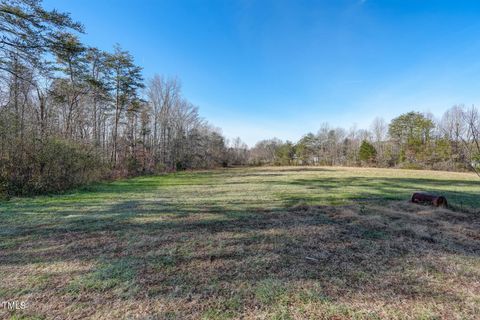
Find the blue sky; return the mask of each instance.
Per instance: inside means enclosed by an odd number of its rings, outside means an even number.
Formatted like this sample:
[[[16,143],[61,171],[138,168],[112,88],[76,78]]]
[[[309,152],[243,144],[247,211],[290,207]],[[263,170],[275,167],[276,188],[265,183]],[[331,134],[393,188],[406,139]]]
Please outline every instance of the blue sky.
[[[86,43],[108,51],[118,42],[135,56],[147,79],[156,73],[181,78],[185,97],[200,107],[201,116],[220,128],[227,137],[239,136],[250,145],[261,139],[273,137],[296,140],[308,132],[316,132],[323,122],[348,128],[355,124],[366,128],[377,115],[387,120],[411,110],[431,112],[439,116],[452,105],[462,103],[469,105],[480,104],[480,1],[404,0],[340,0],[320,1],[244,0],[240,1],[124,0],[44,0],[45,7],[67,12],[85,25],[87,33],[82,37]]]

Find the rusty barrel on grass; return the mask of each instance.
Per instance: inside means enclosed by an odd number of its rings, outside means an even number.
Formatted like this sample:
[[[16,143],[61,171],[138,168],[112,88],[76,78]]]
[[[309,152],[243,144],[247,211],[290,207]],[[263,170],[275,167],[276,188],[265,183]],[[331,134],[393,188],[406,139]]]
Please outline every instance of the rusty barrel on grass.
[[[414,192],[411,198],[411,202],[416,203],[427,204],[432,205],[436,207],[447,207],[448,205],[447,199],[443,196],[420,192]]]

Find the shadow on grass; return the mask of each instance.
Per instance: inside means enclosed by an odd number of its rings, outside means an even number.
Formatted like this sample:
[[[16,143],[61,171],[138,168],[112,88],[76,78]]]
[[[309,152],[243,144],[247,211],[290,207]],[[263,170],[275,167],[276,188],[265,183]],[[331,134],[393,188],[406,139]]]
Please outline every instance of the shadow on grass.
[[[386,179],[353,177],[344,179],[294,180],[290,184],[310,187],[333,193],[344,187],[355,186],[362,190],[351,194],[350,199],[367,199],[377,195],[382,200],[339,206],[309,206],[300,204],[306,196],[285,195],[282,200],[285,205],[269,210],[233,209],[229,206],[214,205],[197,208],[188,203],[175,204],[164,201],[145,202],[136,200],[123,200],[96,210],[98,204],[91,204],[91,212],[75,216],[75,205],[62,207],[53,218],[25,221],[15,225],[8,225],[15,213],[10,213],[2,224],[1,243],[6,243],[0,251],[0,266],[29,271],[29,266],[71,262],[91,263],[92,268],[66,277],[65,282],[27,290],[31,297],[59,297],[77,303],[73,298],[80,294],[85,298],[101,300],[107,305],[119,299],[136,300],[177,299],[171,312],[178,317],[195,315],[199,317],[214,306],[221,312],[232,312],[235,318],[243,312],[291,305],[303,299],[310,303],[326,303],[337,306],[341,303],[352,302],[352,307],[335,311],[342,315],[355,315],[354,302],[383,304],[405,309],[405,314],[412,315],[410,300],[428,306],[433,302],[442,306],[437,310],[461,310],[467,317],[473,314],[463,291],[451,283],[457,283],[474,292],[468,281],[479,277],[480,239],[480,219],[478,215],[420,206],[398,201],[386,201],[385,198],[403,198],[420,186],[428,191],[441,191],[456,202],[475,203],[477,194],[448,192],[451,185],[458,183],[477,188],[480,183],[467,181],[441,181],[426,179]],[[3,290],[13,299],[25,294],[25,288],[20,284]],[[232,295],[240,300],[239,306],[230,307],[222,301],[230,301]],[[92,306],[82,311],[91,316],[98,312]],[[153,316],[164,317],[164,312]],[[448,318],[449,313],[439,313]],[[43,315],[50,316],[48,309]]]
[[[232,212],[220,207],[194,209],[167,207],[159,215],[158,210],[140,209],[138,201],[125,201],[95,215],[74,217],[59,224],[19,227],[9,237],[29,238],[33,242],[27,247],[24,242],[19,249],[1,253],[0,261],[1,265],[39,262],[44,263],[84,258],[97,259],[97,254],[106,257],[133,253],[138,259],[151,250],[162,248],[167,238],[170,245],[192,245],[191,254],[183,257],[179,261],[198,260],[208,262],[212,260],[235,260],[243,270],[240,276],[257,280],[267,276],[277,276],[288,279],[316,278],[319,271],[304,259],[310,257],[317,259],[324,273],[336,272],[345,264],[351,267],[351,272],[363,272],[367,278],[375,278],[379,268],[385,268],[393,262],[397,264],[407,255],[423,254],[427,251],[432,254],[456,254],[478,256],[480,252],[480,240],[474,235],[478,230],[479,217],[473,215],[441,210],[431,210],[428,217],[416,215],[424,207],[400,203],[399,208],[385,209],[384,204],[358,204],[340,207],[320,206],[316,207],[302,206],[288,209],[284,208],[261,212],[241,211]],[[213,253],[207,250],[196,250],[196,239],[216,241],[218,237],[230,248],[224,252]],[[248,263],[254,257],[264,266],[254,272],[247,271],[253,266]],[[349,278],[348,267],[336,276]],[[275,259],[261,263],[269,255],[276,255]],[[465,233],[452,233],[457,228],[464,228]],[[109,249],[114,243],[118,244],[113,252]],[[363,262],[373,270],[361,268]],[[202,213],[208,213],[209,217],[201,218]],[[211,249],[218,248],[218,244],[212,244]],[[389,254],[385,254],[387,243]],[[372,224],[371,215],[376,217]],[[51,245],[60,243],[63,247]],[[370,214],[362,214],[366,209]],[[50,243],[51,249],[44,246]],[[162,220],[162,215],[169,219]],[[424,231],[417,232],[418,227]],[[78,243],[85,242],[84,246]]]
[[[312,197],[318,199],[326,194],[332,194],[332,198],[359,199],[367,199],[372,197],[379,199],[394,200],[409,199],[413,192],[421,191],[435,193],[440,193],[446,197],[452,205],[461,207],[465,206],[477,211],[480,206],[480,196],[477,192],[461,191],[453,191],[454,186],[460,186],[470,189],[480,190],[480,181],[452,180],[440,180],[420,178],[389,178],[367,177],[357,177],[335,178],[328,177],[320,179],[297,179],[284,183],[290,185],[301,186],[319,191],[318,197]],[[303,195],[293,196],[287,195],[283,197],[290,204],[295,204],[295,202],[301,200]],[[307,198],[313,195],[306,195]]]

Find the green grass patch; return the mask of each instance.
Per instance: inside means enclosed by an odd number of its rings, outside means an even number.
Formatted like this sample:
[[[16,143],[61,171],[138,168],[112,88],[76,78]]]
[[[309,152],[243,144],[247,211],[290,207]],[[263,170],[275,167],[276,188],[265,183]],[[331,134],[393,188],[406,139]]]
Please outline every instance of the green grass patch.
[[[471,280],[480,277],[479,207],[480,179],[473,174],[444,172],[354,168],[278,167],[221,169],[143,177],[93,185],[66,194],[12,199],[0,203],[0,274],[10,281],[0,284],[0,295],[6,299],[28,300],[31,306],[44,306],[27,312],[46,318],[138,318],[271,319],[335,319],[418,318],[471,319],[479,313],[480,296]],[[408,203],[414,191],[425,191],[445,195],[452,209],[438,209]],[[11,316],[0,311],[0,318]]]
[[[127,298],[136,294],[139,289],[135,281],[137,273],[138,263],[135,259],[129,258],[116,259],[117,260],[101,262],[94,271],[81,276],[70,283],[67,289],[69,293],[75,295],[83,291],[93,291],[104,292],[109,290],[113,290],[115,294],[120,297]]]

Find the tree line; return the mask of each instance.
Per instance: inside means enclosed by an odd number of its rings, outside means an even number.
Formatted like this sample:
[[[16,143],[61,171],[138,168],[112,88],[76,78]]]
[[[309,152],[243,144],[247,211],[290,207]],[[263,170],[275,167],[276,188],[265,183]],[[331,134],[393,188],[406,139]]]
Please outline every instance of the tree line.
[[[202,118],[197,107],[183,96],[179,79],[156,75],[150,79],[143,79],[141,67],[136,64],[133,56],[119,45],[115,45],[110,53],[80,42],[80,37],[85,28],[65,13],[44,9],[40,0],[1,0],[0,8],[0,195],[20,195],[56,192],[104,179],[181,170],[237,165],[338,165],[444,169],[449,170],[478,170],[480,149],[479,138],[479,113],[476,108],[452,107],[438,122],[430,115],[413,112],[402,115],[387,125],[382,119],[375,119],[370,130],[333,128],[324,123],[316,134],[310,133],[295,143],[273,139],[261,141],[250,149],[238,138],[229,142],[220,131]]]
[[[334,128],[324,123],[316,134],[308,133],[295,143],[288,141],[284,142],[278,139],[269,139],[258,142],[250,151],[250,162],[254,164],[296,165],[359,166],[391,167],[396,168],[446,170],[453,171],[475,171],[480,177],[480,111],[474,106],[468,108],[462,105],[456,105],[449,109],[437,120],[433,115],[413,111],[400,115],[387,124],[383,119],[377,118],[373,121],[369,129],[358,129],[354,126],[348,130],[341,128]]]
[[[136,64],[132,55],[117,44],[110,53],[82,43],[79,38],[85,28],[65,13],[45,10],[39,0],[3,0],[0,7],[0,194],[30,194],[60,191],[101,179],[196,168],[209,168],[224,165],[244,163],[245,145],[236,140],[229,143],[216,128],[200,117],[198,109],[183,96],[179,79],[156,76],[144,81],[141,67]],[[237,152],[229,144],[244,151]]]

